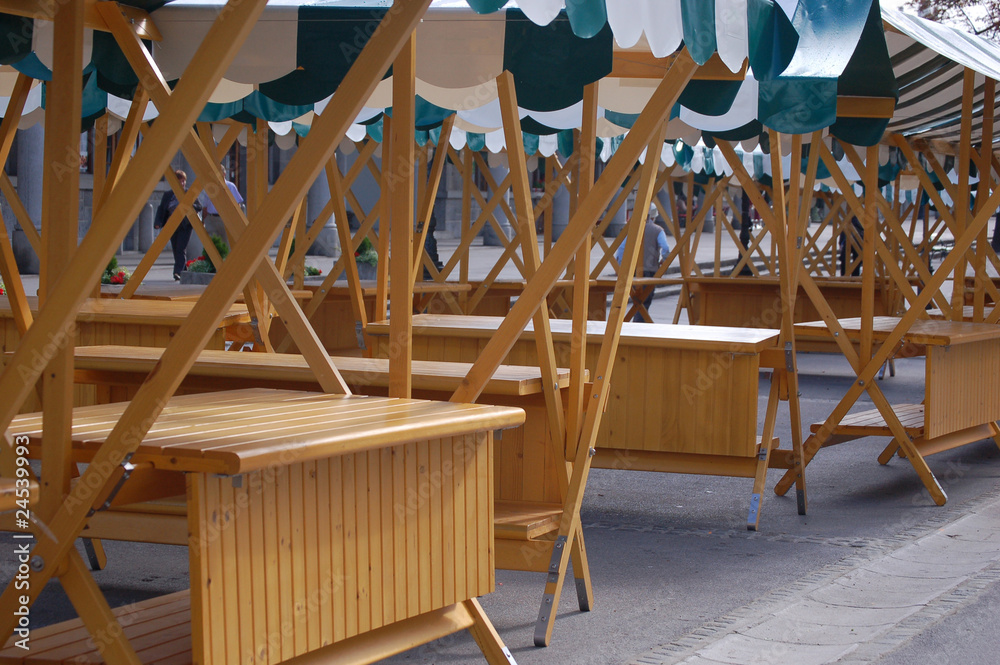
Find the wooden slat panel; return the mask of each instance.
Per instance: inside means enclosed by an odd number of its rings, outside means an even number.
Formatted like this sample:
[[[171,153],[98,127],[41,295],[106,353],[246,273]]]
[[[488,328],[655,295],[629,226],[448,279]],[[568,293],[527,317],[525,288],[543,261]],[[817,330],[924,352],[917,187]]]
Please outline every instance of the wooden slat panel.
[[[1000,419],[1000,340],[990,340],[976,343],[944,347],[929,347],[926,369],[926,403],[925,435],[929,439]]]
[[[245,662],[252,652],[256,662],[277,662],[325,632],[333,644],[361,631],[362,627],[382,622],[386,608],[379,609],[377,620],[371,610],[377,585],[380,606],[393,604],[393,594],[402,590],[403,606],[395,621],[491,591],[493,586],[492,499],[489,476],[493,434],[485,433],[406,444],[379,451],[291,465],[251,476],[235,488],[231,479],[200,474],[196,476],[205,494],[192,493],[196,513],[204,517],[206,537],[193,544],[204,562],[199,571],[219,570],[195,594],[196,603],[204,603],[204,617],[225,623],[204,632],[205,647],[212,655],[205,663]],[[275,603],[265,595],[246,598],[238,594],[244,587],[243,566],[226,562],[240,558],[243,529],[252,541],[254,526],[277,519],[277,576],[281,622],[275,632],[269,627],[265,638],[249,629],[254,612]],[[444,577],[456,575],[460,567],[464,578],[462,595]],[[405,503],[396,503],[396,487],[401,488]],[[238,649],[227,639],[236,629]],[[239,612],[231,605],[234,592],[239,598]],[[455,520],[458,505],[462,506],[462,520]],[[329,515],[329,524],[320,525],[322,514]],[[412,551],[408,546],[410,537],[418,546]],[[266,580],[265,589],[272,590],[275,584]],[[392,586],[388,595],[380,585]]]

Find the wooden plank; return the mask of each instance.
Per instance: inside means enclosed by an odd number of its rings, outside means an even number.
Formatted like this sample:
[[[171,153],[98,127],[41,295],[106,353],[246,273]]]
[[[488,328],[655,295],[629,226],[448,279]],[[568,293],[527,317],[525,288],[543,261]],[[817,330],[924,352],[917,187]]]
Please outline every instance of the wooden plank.
[[[391,125],[391,160],[388,165],[389,189],[382,188],[382,197],[388,197],[391,210],[391,251],[393,256],[404,257],[390,264],[390,299],[398,305],[392,309],[390,320],[390,332],[393,342],[390,348],[390,396],[408,398],[412,392],[411,375],[412,352],[410,338],[412,290],[415,268],[411,258],[413,252],[414,186],[413,172],[414,156],[415,81],[416,37],[413,32],[393,63],[393,121]]]
[[[596,162],[596,148],[598,83],[592,83],[584,88],[584,111],[580,131],[580,173],[577,184],[577,196],[581,199],[586,197],[593,187]],[[578,439],[582,424],[584,408],[586,345],[583,336],[574,336],[571,342],[570,367],[571,373],[571,385],[569,393],[569,407],[567,411],[567,439],[571,441]],[[589,281],[591,266],[591,238],[587,236],[577,253],[574,264],[573,315],[574,329],[584,331],[589,310]]]
[[[42,225],[45,230],[39,289],[42,299],[55,294],[55,286],[76,249],[79,232],[79,123],[82,101],[79,73],[83,66],[83,39],[84,5],[78,1],[55,7],[53,40],[61,46],[53,53],[52,72],[49,93],[61,103],[48,109],[44,146]],[[35,510],[43,521],[50,520],[69,491],[73,467],[71,458],[70,437],[72,401],[72,361],[74,334],[70,331],[62,336],[65,342],[47,356],[50,360],[45,366],[42,392],[45,426],[43,437],[41,498]]]

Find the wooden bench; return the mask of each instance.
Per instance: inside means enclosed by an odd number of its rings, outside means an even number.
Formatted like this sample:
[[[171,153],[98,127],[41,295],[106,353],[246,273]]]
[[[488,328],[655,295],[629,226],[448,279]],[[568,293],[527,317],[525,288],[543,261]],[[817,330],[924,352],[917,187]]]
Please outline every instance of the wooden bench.
[[[976,279],[974,275],[966,275],[965,282],[964,301],[965,305],[974,305],[975,299],[975,295]],[[984,301],[987,306],[995,304],[994,299],[989,290],[984,290]],[[1000,290],[1000,277],[991,277],[990,280],[996,289]]]
[[[779,280],[774,277],[706,277],[687,279],[692,298],[692,307],[690,311],[692,322],[701,325],[753,328],[775,328],[780,326],[782,301]],[[861,315],[862,292],[860,279],[841,278],[828,278],[815,280],[837,318],[857,317]],[[816,321],[822,318],[801,285],[796,296],[793,319],[795,323]],[[796,347],[798,351],[826,352],[833,353],[839,352],[836,345],[824,339],[796,337]],[[876,281],[875,316],[889,315],[884,282]]]
[[[550,437],[539,368],[506,365],[499,367],[484,389],[481,401],[491,404],[520,407],[526,414],[524,426],[508,430],[494,448],[494,495],[506,532],[498,528],[497,537],[521,528],[525,533],[539,534],[533,515],[539,510],[547,510],[560,501],[555,453],[548,444]],[[202,351],[177,393],[185,394],[253,387],[319,391],[319,385],[303,356],[292,354],[237,354],[220,351]],[[75,352],[75,382],[94,386],[101,404],[128,400],[160,359],[161,349],[117,346],[76,347]],[[178,544],[187,543],[186,512],[182,496],[135,504],[122,505],[95,515],[86,534],[90,538]],[[424,399],[446,400],[469,371],[470,364],[414,360],[412,365],[413,396]],[[388,361],[380,358],[334,357],[334,361],[351,390],[359,394],[386,395],[388,387]],[[568,370],[558,370],[559,386],[568,387]]]
[[[622,330],[618,356],[612,376],[607,409],[602,419],[592,466],[603,468],[749,477],[755,479],[748,524],[756,529],[768,455],[777,442],[774,438],[764,447],[758,437],[758,390],[761,353],[775,349],[779,333],[773,330],[625,323]],[[469,362],[477,358],[502,321],[499,317],[416,315],[412,325],[414,359]],[[505,358],[503,363],[538,366],[533,330],[530,324]],[[557,363],[566,364],[570,356],[571,321],[553,319],[551,323]],[[605,329],[604,321],[588,321],[586,367],[594,372]],[[389,325],[382,321],[368,326],[376,355],[386,356]]]
[[[361,331],[351,302],[350,289],[344,282],[337,282],[328,288],[320,305],[309,320],[328,353],[339,355],[359,354],[364,345],[361,341]],[[424,311],[433,303],[440,302],[435,298],[452,297],[469,291],[470,285],[451,282],[417,282],[414,286],[414,311]],[[362,280],[361,289],[368,322],[374,318],[377,287],[374,281]],[[285,340],[287,329],[278,317],[271,321],[270,333],[272,342],[277,345]],[[306,284],[304,288],[309,294],[306,303],[322,291],[323,285]],[[294,341],[286,350],[293,353],[298,353]],[[441,300],[441,306],[447,307]],[[441,311],[452,311],[447,308]]]
[[[524,413],[514,408],[370,397],[350,397],[293,391],[252,389],[172,398],[130,461],[158,470],[185,472],[187,489],[191,591],[148,601],[131,609],[125,632],[144,663],[190,663],[279,662],[307,654],[317,662],[368,663],[468,627],[491,663],[513,663],[475,598],[493,590],[491,450],[494,430],[518,426]],[[99,659],[79,622],[66,622],[33,633],[30,652],[7,644],[0,661],[26,663],[76,663],[80,657]],[[92,454],[101,446],[127,405],[121,403],[75,408],[72,438],[75,451]],[[8,431],[37,445],[41,436],[41,414],[18,416]],[[108,639],[121,639],[111,625]],[[132,476],[123,488],[142,480]]]
[[[926,456],[992,437],[1000,446],[1000,429],[995,422],[1000,419],[1000,327],[993,324],[918,319],[904,335],[901,356],[925,356],[924,398],[922,404],[893,404],[892,409],[911,438],[919,455]],[[893,436],[881,412],[875,409],[847,415],[835,428],[823,447],[870,436]],[[832,335],[823,321],[796,324],[796,337],[832,339]],[[892,332],[899,320],[895,317],[875,317],[873,325],[873,337],[876,342],[883,340]],[[818,450],[815,439],[824,422],[811,425],[813,434],[805,444],[805,463],[809,463]],[[860,339],[861,318],[839,320],[846,334],[853,340]],[[877,459],[885,465],[900,448],[894,439]],[[780,494],[787,490],[794,479],[794,472],[790,471],[776,485],[775,491]]]
[[[520,297],[526,284],[525,280],[496,280],[489,283],[479,280],[468,281],[470,288],[469,298],[476,302],[465,302],[463,313],[480,316],[504,316],[510,311],[513,301]],[[607,315],[607,297],[613,293],[615,286],[615,280],[602,279],[590,281],[590,295],[588,320],[605,320]],[[551,313],[558,318],[568,318],[570,314],[568,309],[572,302],[570,289],[574,286],[573,280],[558,280],[549,294],[548,299]],[[424,310],[428,313],[437,314],[448,314],[455,313],[439,297]]]
[[[87,300],[76,315],[76,346],[107,344],[165,348],[190,314],[194,302],[128,301],[101,298]],[[206,345],[208,349],[225,349],[227,337],[252,338],[249,315],[245,305],[234,304],[219,323],[215,332]],[[0,296],[0,352],[14,352],[20,342],[21,337],[13,315],[13,311],[6,296]],[[74,402],[79,406],[97,403],[92,388],[80,386],[75,389]],[[41,409],[36,395],[30,395],[21,409],[25,414]],[[28,297],[28,303],[33,313],[38,311],[38,297]]]

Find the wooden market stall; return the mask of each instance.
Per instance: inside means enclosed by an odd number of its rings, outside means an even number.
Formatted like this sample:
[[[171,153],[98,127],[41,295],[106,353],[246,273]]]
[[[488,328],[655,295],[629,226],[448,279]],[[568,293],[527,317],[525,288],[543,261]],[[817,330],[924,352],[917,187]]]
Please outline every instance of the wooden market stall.
[[[163,661],[230,662],[250,652],[262,663],[304,657],[364,664],[468,627],[490,663],[514,661],[474,597],[493,591],[495,565],[546,573],[533,641],[548,645],[571,564],[581,610],[594,606],[580,510],[591,466],[613,467],[618,454],[635,457],[634,468],[754,477],[747,525],[756,529],[768,466],[787,470],[780,489],[796,484],[799,512],[806,512],[805,464],[832,436],[858,435],[845,416],[863,390],[938,504],[945,498],[922,456],[976,432],[996,435],[992,402],[970,421],[949,419],[958,406],[939,397],[962,381],[967,352],[993,346],[993,326],[986,330],[986,264],[1000,265],[984,241],[984,224],[998,204],[991,147],[996,68],[949,49],[945,58],[961,67],[960,101],[926,109],[924,82],[901,86],[908,52],[926,65],[926,27],[866,2],[786,16],[779,3],[757,3],[766,31],[750,25],[741,4],[711,25],[687,23],[678,0],[662,3],[672,21],[640,23],[644,17],[567,12],[546,23],[523,1],[524,13],[430,8],[432,0],[401,0],[380,9],[304,4],[281,10],[259,0],[144,11],[162,3],[70,0],[54,8],[54,39],[46,116],[44,234],[25,232],[43,261],[37,309],[24,291],[7,237],[0,237],[0,265],[19,341],[0,375],[0,430],[27,440],[42,469],[34,512],[50,534],[34,545],[27,603],[11,585],[0,598],[0,635],[13,634],[15,605],[34,603],[47,582],[58,577],[81,619],[47,628],[26,662],[98,657],[114,664]],[[143,604],[140,625],[124,631],[74,546],[102,508],[174,497],[181,482],[192,576],[191,591]],[[626,325],[648,289],[680,280],[685,307],[705,276],[694,258],[711,210],[719,221],[734,177],[765,225],[738,254],[756,289],[778,299],[776,329]],[[72,332],[108,261],[163,175],[181,203],[112,307],[184,306],[185,316],[162,351],[78,349]],[[91,230],[76,244],[80,172],[60,166],[79,151],[85,30],[101,31],[114,62],[129,74],[117,82],[105,64],[94,81],[116,82],[131,93],[118,147],[99,171]],[[859,379],[804,445],[798,402],[796,300],[807,300]],[[143,300],[142,276],[186,217],[219,271],[194,302]],[[906,339],[928,347],[928,397],[923,428],[890,406],[872,377]],[[828,243],[805,231],[817,181],[836,183],[827,222],[857,248],[854,310],[834,307]],[[519,274],[516,300],[506,296],[502,320],[472,317],[442,322],[457,339],[466,366],[414,360],[432,352],[419,310],[434,302],[463,317],[504,288],[500,273],[510,263]],[[906,162],[944,221],[915,242],[897,187],[889,198],[879,188],[879,142]],[[462,225],[458,248],[439,270],[424,243],[443,172],[449,161],[462,171]],[[641,215],[633,215],[612,241],[603,237],[615,214],[632,200],[634,211],[656,206],[671,227],[675,245],[651,277],[643,277]],[[237,297],[254,325],[253,349],[299,353],[256,357],[204,352]],[[320,286],[305,288],[303,256],[332,214],[344,252]],[[974,266],[973,323],[949,321],[948,333],[925,339],[914,326],[930,303],[961,319],[967,266]],[[233,199],[218,165],[244,131],[248,159],[246,212]],[[33,82],[19,69],[0,129],[0,157],[6,160]],[[470,246],[488,224],[497,234],[501,255],[475,288],[469,274]],[[278,123],[301,126],[297,149],[281,174],[270,171],[267,144]],[[203,190],[217,209],[233,249],[223,261],[192,207]],[[81,377],[119,387],[127,401],[73,408],[72,385]],[[393,506],[448,460],[459,471],[398,520]],[[725,178],[697,181],[690,147],[712,142]],[[353,345],[359,333],[376,336],[384,360],[330,357],[330,349]],[[955,248],[932,274],[922,253],[944,227],[953,232]],[[354,253],[368,237],[380,256],[373,287],[362,283]],[[325,179],[331,199],[310,225],[303,200],[317,178]],[[933,153],[950,137],[959,161],[954,185]],[[527,415],[490,392],[513,371],[518,394]],[[185,193],[168,166],[179,150],[197,176]],[[685,396],[696,391],[694,414],[650,407],[653,401]],[[760,367],[774,369],[762,428],[757,410]],[[363,173],[379,183],[378,203],[363,205],[354,187]],[[777,448],[777,407],[789,403],[788,448]],[[556,196],[571,191],[567,224],[555,239]],[[533,200],[530,161],[544,157],[544,193]],[[355,29],[367,37],[351,55],[329,51]],[[298,616],[294,610],[317,588],[333,600]],[[806,84],[817,86],[817,103],[786,109]],[[760,142],[769,186],[744,156]],[[43,412],[17,415],[39,381]],[[10,446],[0,446],[0,471],[7,479],[16,463]],[[334,157],[347,140],[359,156],[345,170]],[[504,156],[507,175],[496,177],[482,148]],[[927,120],[958,110],[958,133]],[[16,0],[0,0],[0,12],[33,16]],[[971,206],[970,162],[984,173]],[[498,447],[493,430],[526,426]],[[711,279],[722,280],[720,229]],[[291,611],[296,629],[270,644]],[[263,66],[246,55],[287,50]],[[226,506],[243,496],[250,508],[235,515]],[[236,389],[240,381],[294,383]],[[503,366],[520,354],[531,372]],[[690,202],[683,229],[678,191]],[[700,389],[698,371],[720,373]],[[150,474],[170,474],[171,481],[141,483]],[[955,204],[951,213],[930,172]],[[330,339],[316,318],[333,319]],[[940,286],[957,275],[950,299]]]

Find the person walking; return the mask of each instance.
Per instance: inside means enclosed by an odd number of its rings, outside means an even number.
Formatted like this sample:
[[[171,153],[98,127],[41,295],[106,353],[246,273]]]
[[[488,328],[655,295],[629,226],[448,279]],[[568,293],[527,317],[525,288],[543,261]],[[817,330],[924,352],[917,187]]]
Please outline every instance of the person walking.
[[[656,222],[658,215],[658,210],[655,203],[650,206],[643,230],[642,243],[642,264],[644,277],[654,277],[662,261],[668,255],[670,251],[665,232]],[[643,301],[643,306],[647,312],[653,301],[655,287],[649,286],[648,294]],[[619,247],[615,255],[617,261],[621,263],[625,247],[624,241]],[[636,313],[632,322],[644,322],[645,318],[642,313]],[[651,318],[648,322],[652,323]]]
[[[175,281],[180,281],[180,273],[185,270],[187,258],[186,254],[193,228],[186,215],[181,221],[170,238],[171,247],[174,259],[173,276]],[[165,226],[179,204],[179,202],[172,188],[163,194],[154,219],[154,229],[161,229]],[[187,191],[187,174],[182,170],[176,170],[175,174],[180,184],[182,191]],[[202,210],[202,204],[196,200],[192,206],[196,214]]]
[[[205,212],[204,219],[204,224],[209,235],[216,235],[220,237],[228,243],[228,240],[224,224],[212,200],[208,195],[207,187],[205,192],[203,192],[202,197]],[[223,178],[226,185],[237,204],[244,204],[244,199],[235,184],[226,178],[224,169],[223,172]]]

